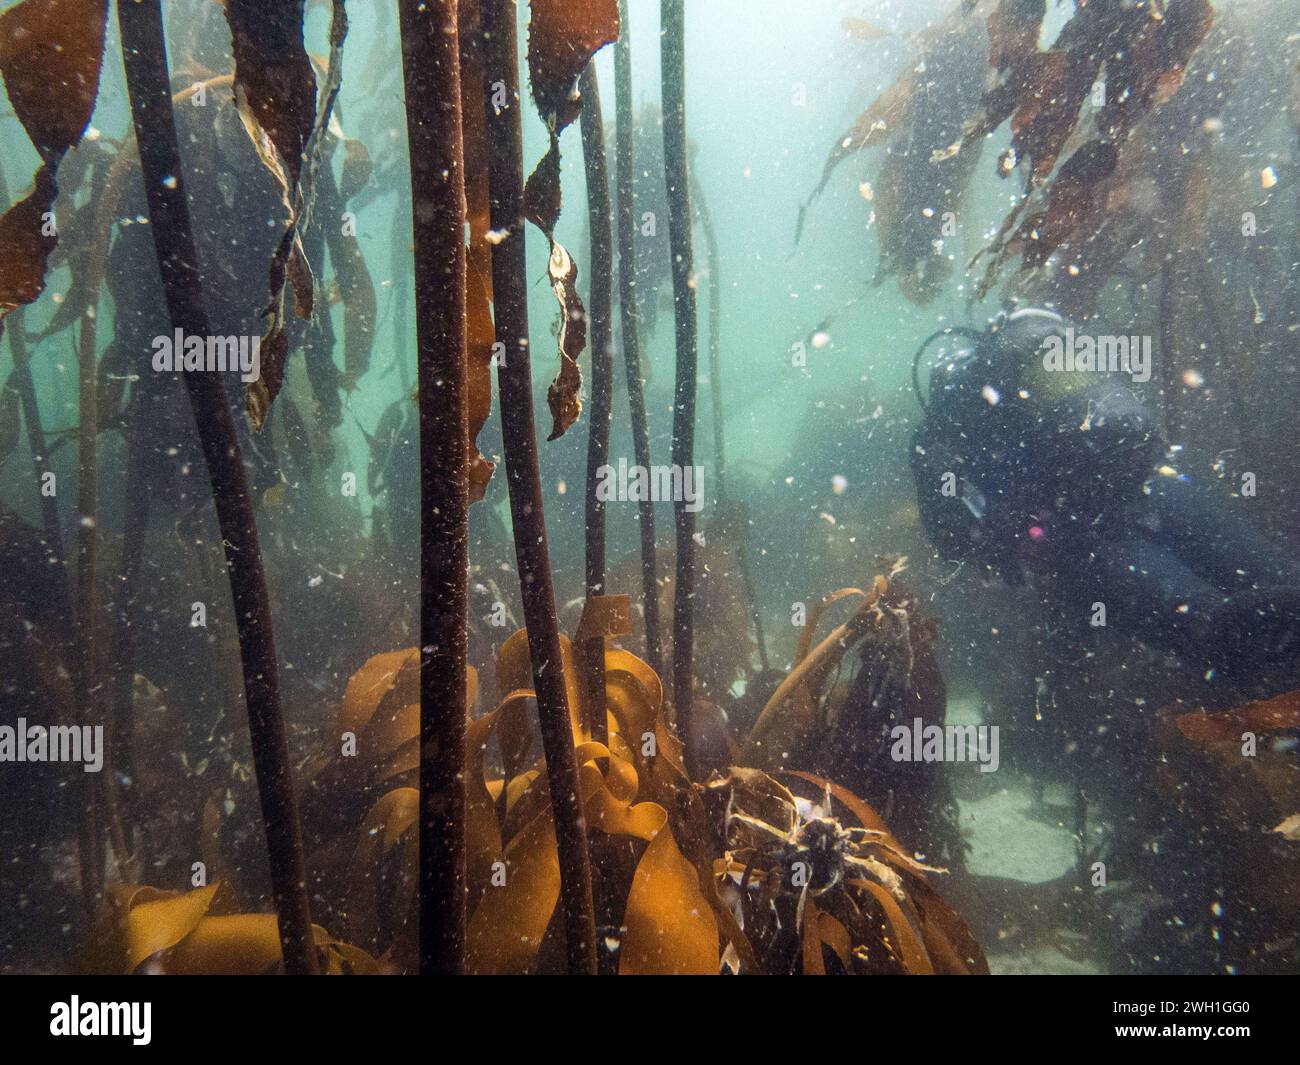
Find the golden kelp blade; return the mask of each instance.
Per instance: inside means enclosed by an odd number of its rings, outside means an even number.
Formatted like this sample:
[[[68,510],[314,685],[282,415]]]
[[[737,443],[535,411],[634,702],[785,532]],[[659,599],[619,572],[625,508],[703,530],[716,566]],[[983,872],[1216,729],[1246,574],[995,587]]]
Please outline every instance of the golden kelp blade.
[[[504,855],[506,878],[504,886],[488,890],[470,918],[467,945],[467,968],[469,972],[487,974],[526,972],[531,966],[559,897],[560,874],[553,820],[548,806],[532,820],[526,828],[507,845]]]
[[[585,816],[598,844],[601,836],[629,836],[648,843],[628,882],[619,971],[645,973],[717,973],[719,966],[719,930],[695,867],[683,857],[674,838],[665,807],[654,801],[640,801],[640,780],[652,785],[652,778],[639,776],[629,745],[618,735],[618,719],[649,728],[659,715],[646,696],[646,688],[661,696],[661,687],[646,665],[623,651],[609,651],[610,692],[620,692],[619,675],[624,678],[622,713],[615,712],[610,746],[587,740],[575,720],[575,742]],[[532,691],[521,689],[509,692],[495,712],[470,724],[469,839],[472,914],[469,927],[469,964],[472,972],[529,972],[552,919],[559,896],[559,863],[544,773],[534,771],[491,785],[484,779],[481,752],[493,732],[524,714]],[[512,635],[498,654],[498,681],[503,687],[530,677],[525,632]],[[571,647],[566,640],[563,667],[567,686],[575,687],[578,679]],[[490,864],[500,855],[505,881],[489,880]],[[508,794],[509,815],[501,822],[498,813],[503,788]]]
[[[847,654],[863,631],[867,619],[889,587],[887,579],[878,575],[869,593],[853,588],[843,588],[826,597],[814,610],[800,639],[794,668],[773,694],[749,733],[744,748],[744,759],[747,764],[763,768],[776,768],[782,764],[785,754],[796,750],[812,736],[815,728],[815,705],[824,679]],[[816,625],[829,605],[847,598],[860,598],[864,600],[848,621],[837,627],[813,649],[810,644]]]
[[[918,930],[904,911],[898,900],[883,886],[873,881],[862,879],[852,879],[847,883],[869,893],[881,908],[892,940],[891,944],[901,955],[908,972],[914,975],[934,975],[934,969]]]
[[[743,972],[788,971],[774,940],[752,943],[718,890],[735,884],[746,867],[715,850],[718,831],[702,798],[730,788],[727,822],[755,826],[747,844],[751,850],[793,838],[802,823],[795,791],[760,770],[737,767],[700,790],[685,777],[680,743],[663,720],[663,685],[647,664],[625,650],[608,647],[605,660],[609,742],[594,742],[574,720],[575,757],[598,888],[618,901],[620,974],[717,974],[724,965]],[[466,826],[468,899],[467,967],[476,973],[526,973],[549,968],[560,889],[559,858],[544,762],[525,765],[534,740],[528,722],[534,693],[523,685],[532,677],[525,631],[511,635],[498,652],[497,678],[505,693],[496,710],[467,724]],[[825,972],[832,956],[844,972],[974,973],[988,968],[964,923],[925,882],[934,869],[917,861],[897,842],[871,807],[845,788],[812,774],[790,773],[787,777],[829,810],[831,800],[842,805],[861,828],[840,830],[842,840],[852,840],[855,874],[830,894],[802,900],[799,948],[805,973]],[[417,814],[417,792],[398,787],[372,806],[353,852],[349,937],[401,967],[411,967],[417,876],[412,834]],[[350,681],[339,721],[357,727],[360,742],[406,752],[417,728],[406,699],[417,679],[418,657],[413,650],[373,656]],[[487,779],[485,753],[495,735],[505,755],[505,779]],[[848,589],[827,598],[822,608],[845,598],[862,597],[870,610],[888,586],[882,577],[868,593]],[[560,665],[567,686],[577,691],[576,659],[566,639]],[[793,904],[768,868],[759,867],[751,880]],[[798,651],[805,662],[815,659],[811,635]],[[770,821],[772,835],[756,831]]]
[[[94,972],[134,972],[146,959],[179,943],[210,912],[226,912],[232,902],[229,888],[221,881],[185,894],[134,885],[110,885],[106,894],[105,909],[93,940],[88,964]]]
[[[652,807],[661,821],[634,874],[632,889],[628,897],[620,957],[620,975],[673,975],[677,974],[716,975],[719,967],[719,932],[708,902],[703,895],[695,869],[682,855],[667,824],[667,813],[657,804],[641,804]]]
[[[417,826],[419,813],[419,791],[411,787],[401,787],[387,793],[375,803],[364,822],[352,862],[353,880],[349,886],[346,931],[350,939],[372,948],[385,933],[396,934],[385,957],[398,957],[404,963],[415,961],[416,905],[419,879]],[[400,861],[390,878],[384,876],[390,854],[401,846]]]
[[[508,638],[498,651],[496,667],[498,689],[502,699],[511,691],[532,687],[532,668],[526,631],[521,629]],[[576,668],[576,659],[572,641],[562,634],[560,638],[561,656],[560,668],[563,672],[576,744],[584,738],[581,714],[581,694]]]
[[[203,919],[163,963],[160,972],[175,975],[264,975],[278,972],[282,962],[276,916],[272,914],[237,914]],[[321,972],[326,975],[376,975],[384,970],[379,962],[361,949],[334,939],[320,925],[312,925],[317,954],[322,958]]]
[[[87,961],[87,971],[106,975],[145,972],[168,974],[260,974],[278,971],[281,963],[281,946],[275,914],[232,914],[233,895],[222,881],[187,893],[170,892],[142,886],[112,885]],[[323,971],[334,974],[379,972],[379,963],[364,951],[333,939],[323,928],[313,925],[317,948],[324,960]]]

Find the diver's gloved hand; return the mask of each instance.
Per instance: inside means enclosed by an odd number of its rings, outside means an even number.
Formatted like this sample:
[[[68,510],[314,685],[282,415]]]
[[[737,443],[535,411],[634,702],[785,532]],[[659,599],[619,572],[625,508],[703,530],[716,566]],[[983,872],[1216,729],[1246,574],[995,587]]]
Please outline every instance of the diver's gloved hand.
[[[1214,665],[1216,669],[1231,676],[1293,664],[1300,668],[1300,589],[1283,588],[1279,589],[1259,589],[1232,595],[1211,614],[1211,628],[1215,637]]]

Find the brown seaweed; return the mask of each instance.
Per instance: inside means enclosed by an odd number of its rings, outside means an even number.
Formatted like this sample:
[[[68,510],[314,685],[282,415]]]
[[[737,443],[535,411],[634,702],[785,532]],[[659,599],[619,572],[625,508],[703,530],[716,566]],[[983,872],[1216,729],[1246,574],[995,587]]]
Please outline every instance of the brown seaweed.
[[[988,293],[1007,259],[1021,253],[1023,271],[1037,270],[1066,242],[1077,248],[1102,227],[1105,199],[1095,187],[1109,177],[1128,137],[1146,115],[1179,89],[1186,66],[1214,19],[1208,0],[1177,0],[1166,5],[1130,5],[1108,2],[1079,3],[1051,48],[1038,48],[1046,7],[1044,0],[996,0],[955,11],[927,35],[923,61],[905,70],[837,142],[825,164],[821,180],[798,217],[796,244],[801,236],[806,212],[840,162],[854,153],[881,143],[889,149],[873,193],[881,245],[881,265],[876,280],[896,273],[904,296],[921,305],[933,298],[952,271],[938,219],[957,211],[984,139],[1007,122],[1012,141],[999,160],[998,175],[1025,174],[1025,192],[1003,221],[993,241],[974,257],[990,259],[975,296]],[[968,66],[980,36],[987,36],[989,84],[980,94],[978,71]],[[1095,137],[1083,135],[1081,123],[1100,77],[1105,81],[1105,100],[1095,111]],[[1062,165],[1061,156],[1080,140],[1084,141]]]
[[[577,360],[586,344],[586,314],[577,291],[577,266],[569,252],[553,238],[561,207],[559,134],[579,116],[582,102],[574,97],[573,87],[596,51],[619,38],[619,14],[616,0],[581,3],[571,0],[534,0],[530,7],[529,36],[527,55],[532,95],[551,139],[548,151],[528,179],[524,194],[524,216],[546,235],[550,248],[548,275],[560,310],[559,339],[560,368],[547,393],[553,424],[548,440],[558,439],[580,416],[582,379]]]
[[[686,130],[684,0],[661,0],[661,68],[665,181],[669,204],[669,231],[672,262],[676,356],[671,461],[681,471],[694,465],[694,440],[697,394],[698,329],[689,197]],[[695,696],[693,675],[695,588],[695,515],[681,498],[675,501],[676,574],[673,610],[672,707],[679,735],[686,740],[685,760],[688,773],[698,774],[691,725]]]
[[[571,973],[595,973],[596,949],[590,861],[582,818],[577,769],[570,734],[570,700],[559,668],[561,650],[541,491],[531,385],[523,219],[525,212],[514,0],[484,0],[481,9],[488,182],[491,228],[501,238],[491,253],[496,335],[504,347],[498,370],[510,506],[514,527],[517,567],[525,616],[529,654],[552,804],[568,962]],[[490,81],[503,81],[508,105],[498,115],[492,107]]]
[[[29,0],[0,15],[0,70],[13,107],[42,161],[30,195],[0,216],[0,332],[8,315],[18,307],[32,302],[43,292],[47,264],[58,239],[53,209],[58,191],[56,173],[65,154],[80,140],[94,109],[102,63],[107,4],[100,2],[62,2],[58,0]],[[97,428],[94,407],[93,332],[89,333],[90,356],[82,349],[81,368],[82,426],[80,435],[82,531],[79,546],[78,633],[88,643],[76,669],[82,722],[95,719],[91,691],[97,691],[93,632],[95,543],[94,441]],[[103,887],[102,790],[95,780],[78,781],[82,796],[82,816],[79,829],[79,852],[84,902],[93,912]],[[90,513],[89,529],[84,520],[86,507]],[[28,410],[35,410],[34,394]]]
[[[931,885],[929,877],[943,873],[913,858],[868,803],[840,784],[806,773],[772,774],[732,765],[703,785],[688,781],[681,746],[666,723],[662,683],[643,661],[612,646],[604,655],[607,741],[595,741],[587,725],[593,707],[574,713],[570,723],[601,911],[614,917],[604,943],[619,974],[818,973],[984,973],[988,964],[968,928]],[[508,638],[497,655],[497,708],[469,723],[467,839],[470,919],[467,966],[475,973],[551,973],[564,969],[556,930],[561,870],[547,775],[530,750],[527,635],[521,631]],[[360,948],[406,969],[416,901],[413,851],[415,803],[408,781],[418,739],[413,711],[415,649],[375,656],[353,677],[337,719],[337,729],[356,733],[368,755],[362,768],[326,748],[315,769],[331,806],[370,812],[333,829],[338,839],[324,850],[347,885],[348,938]],[[582,692],[572,645],[562,642],[563,681],[580,701]],[[807,862],[814,879],[803,891],[788,885],[798,862]],[[490,752],[499,743],[504,773],[497,775]],[[647,755],[646,735],[660,741]]]
[[[641,361],[641,333],[637,307],[637,282],[638,276],[633,197],[636,177],[634,147],[636,139],[632,103],[632,75],[627,0],[619,0],[620,23],[623,30],[615,47],[616,151],[618,278],[621,335],[635,460],[644,470],[651,467],[648,424]],[[663,675],[663,663],[657,576],[654,501],[646,498],[637,504],[640,536],[640,575],[647,660],[656,673]]]
[[[835,143],[826,161],[820,181],[798,215],[795,246],[801,238],[808,210],[821,194],[839,164],[852,155],[879,145],[887,151],[874,185],[872,208],[882,250],[874,284],[896,275],[903,296],[920,305],[928,304],[938,293],[952,271],[951,255],[945,249],[946,222],[958,215],[978,154],[952,151],[970,107],[979,100],[983,64],[980,55],[985,34],[983,20],[956,11],[922,36],[923,50],[920,60],[911,62]]]
[[[587,459],[587,486],[585,508],[585,590],[588,610],[597,605],[606,594],[606,505],[597,488],[607,467],[613,396],[612,311],[613,242],[610,193],[598,83],[593,65],[589,63],[580,80],[581,126],[588,195],[588,224],[591,237],[591,272],[590,303],[592,392]],[[586,707],[603,706],[605,628],[599,627],[577,645],[583,662]],[[607,738],[604,716],[597,713],[589,723],[594,739],[603,743]]]
[[[982,297],[991,287],[1008,253],[1024,249],[1023,269],[1039,267],[1066,240],[1077,245],[1101,227],[1104,202],[1092,189],[1114,171],[1120,147],[1150,109],[1168,100],[1180,87],[1187,62],[1207,32],[1214,16],[1208,0],[1183,0],[1166,5],[1163,12],[1151,7],[1096,3],[1078,6],[1053,47],[1046,52],[1036,49],[1036,26],[1041,23],[1041,10],[1017,5],[1018,0],[1003,0],[990,20],[1003,28],[996,36],[995,57],[1006,77],[984,97],[981,114],[968,125],[963,142],[967,146],[1010,118],[1012,141],[998,169],[1006,177],[1023,161],[1029,163],[1025,195],[1006,217],[992,243],[975,256],[990,255],[990,263],[975,293]],[[1099,138],[1084,144],[1057,171],[1057,163],[1085,113],[1084,102],[1103,74],[1105,99],[1094,115]],[[1019,221],[1037,188],[1043,188],[1048,206],[1023,222]]]
[[[293,285],[295,315],[309,320],[314,307],[314,279],[302,243],[302,234],[310,218],[315,171],[337,92],[341,68],[341,49],[348,28],[343,0],[334,0],[331,27],[331,55],[323,99],[318,112],[316,78],[303,44],[303,0],[296,0],[275,9],[254,0],[232,0],[226,6],[235,64],[235,105],[260,159],[279,185],[288,222],[268,268],[270,298],[264,313],[267,328],[262,342],[261,375],[247,387],[247,413],[254,427],[261,427],[282,384],[288,349],[284,304],[286,283]]]
[[[256,521],[231,412],[219,379],[207,374],[187,374],[186,383],[213,490],[237,620],[247,708],[284,962],[287,973],[311,974],[317,971],[302,842],[278,687],[278,664],[271,622],[268,589],[259,546]],[[118,12],[128,86],[155,249],[173,327],[199,337],[209,333],[193,233],[190,223],[168,83],[161,10],[158,0],[119,6]]]
[[[419,278],[441,278],[441,284],[420,284],[415,288],[420,425],[420,767],[419,794],[420,972],[459,975],[465,968],[465,819],[467,599],[468,593],[468,506],[466,372],[466,249],[458,21],[456,0],[433,4],[418,0],[402,0],[400,12],[412,194],[415,273]]]
[[[46,264],[57,242],[57,227],[49,224],[58,186],[54,176],[63,157],[79,141],[89,122],[97,94],[102,60],[107,7],[105,0],[26,0],[0,15],[0,69],[10,101],[42,161],[31,193],[0,216],[0,326],[15,308],[32,302],[43,292]]]
[[[482,32],[480,25],[480,4],[475,0],[459,4],[459,37],[461,48],[461,101],[464,155],[464,172],[469,238],[466,266],[467,306],[467,441],[470,501],[482,500],[496,465],[481,453],[476,442],[492,410],[491,369],[497,340],[492,317],[493,282],[492,275],[492,245],[488,238],[490,228]]]

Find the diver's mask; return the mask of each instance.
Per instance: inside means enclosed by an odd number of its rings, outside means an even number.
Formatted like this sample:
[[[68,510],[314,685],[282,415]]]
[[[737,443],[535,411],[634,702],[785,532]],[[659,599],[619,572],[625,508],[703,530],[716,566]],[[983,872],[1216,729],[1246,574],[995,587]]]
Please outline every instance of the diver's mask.
[[[914,356],[912,370],[914,391],[923,410],[928,414],[939,391],[946,396],[944,407],[965,407],[977,398],[985,405],[998,405],[1004,398],[1052,395],[1060,383],[1049,380],[1042,363],[1042,350],[1050,336],[1064,337],[1071,324],[1067,319],[1053,311],[1042,308],[1022,308],[1011,312],[1001,311],[983,331],[961,325],[937,330],[924,340]],[[929,397],[923,395],[920,386],[920,365],[927,348],[941,337],[964,340],[964,345],[944,349],[929,373]]]

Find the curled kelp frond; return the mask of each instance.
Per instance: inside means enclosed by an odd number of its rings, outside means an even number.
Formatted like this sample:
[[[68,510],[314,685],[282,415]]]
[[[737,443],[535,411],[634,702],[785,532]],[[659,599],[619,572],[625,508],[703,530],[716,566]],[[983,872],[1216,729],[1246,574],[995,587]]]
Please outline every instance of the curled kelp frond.
[[[1220,882],[1230,882],[1253,918],[1293,929],[1297,911],[1296,884],[1300,882],[1300,849],[1295,846],[1295,813],[1300,807],[1300,774],[1296,774],[1294,737],[1300,728],[1300,692],[1291,692],[1226,711],[1181,713],[1166,711],[1156,716],[1154,731],[1158,755],[1150,779],[1158,798],[1161,851],[1169,862],[1196,861]],[[1286,967],[1285,952],[1277,963]],[[1261,971],[1270,971],[1266,960]]]
[[[682,746],[665,716],[663,683],[644,661],[618,647],[606,647],[604,684],[607,742],[593,742],[572,642],[562,638],[560,668],[571,699],[573,741],[592,860],[593,894],[602,943],[601,971],[632,974],[829,972],[985,972],[983,957],[966,927],[929,886],[928,877],[943,873],[906,850],[869,805],[837,783],[805,773],[773,774],[733,765],[703,785],[691,783],[685,772]],[[414,648],[372,657],[351,679],[329,738],[306,771],[314,888],[325,920],[368,954],[402,971],[416,967],[417,890],[415,761],[418,757],[418,652]],[[563,951],[556,934],[560,868],[547,776],[539,751],[527,634],[520,629],[501,645],[494,668],[500,697],[495,709],[466,723],[467,968],[478,973],[545,973],[564,969]],[[601,631],[625,632],[627,603],[619,600]],[[788,883],[790,864],[807,862],[807,889]],[[823,958],[813,939],[833,952]],[[340,753],[340,736],[354,744]]]
[[[1240,743],[1245,733],[1265,734],[1285,730],[1300,729],[1300,689],[1266,699],[1247,703],[1233,710],[1208,713],[1202,711],[1183,713],[1173,719],[1179,732],[1188,741],[1206,746],[1216,743]]]

